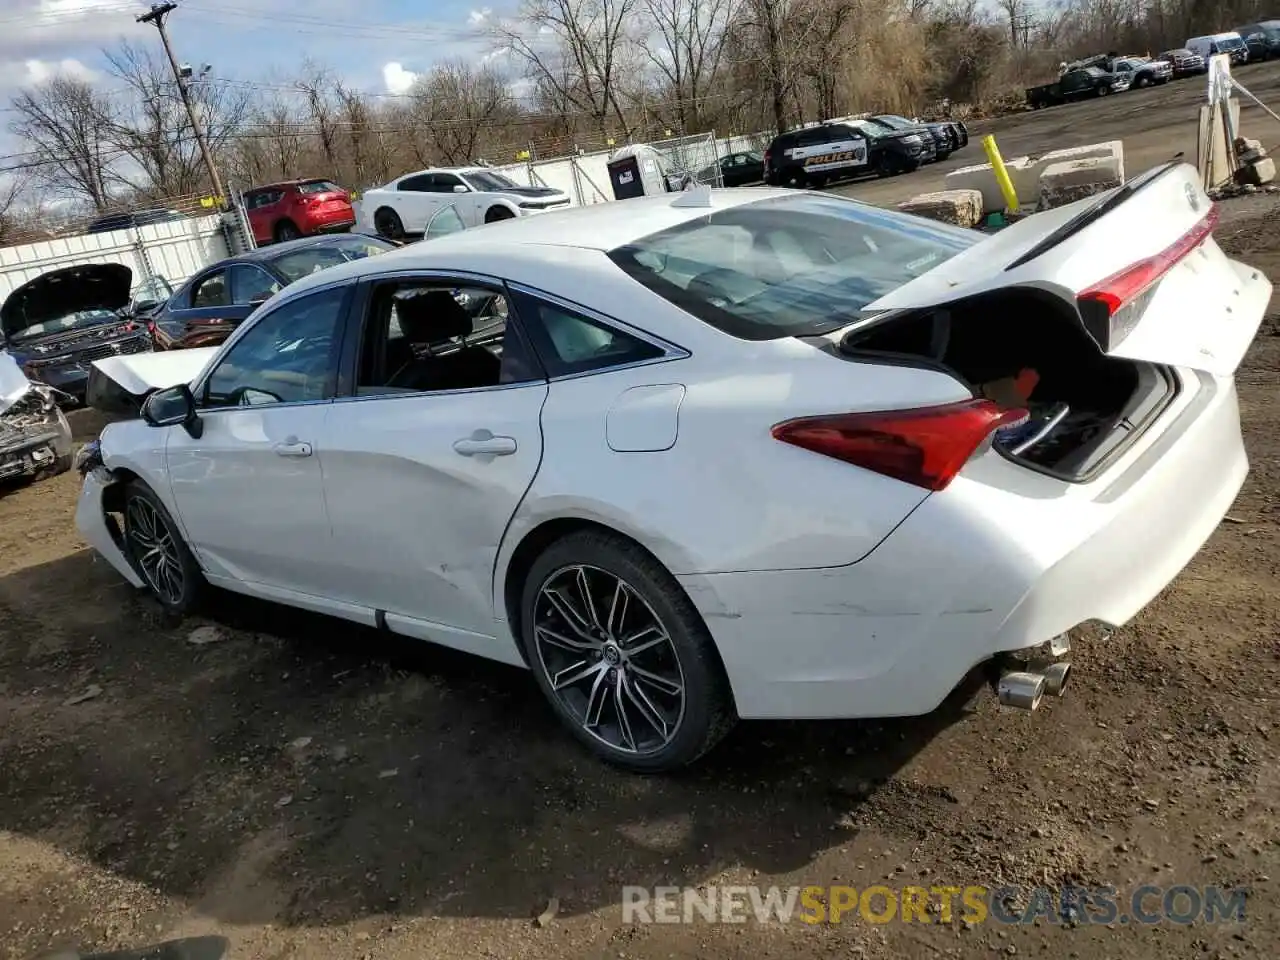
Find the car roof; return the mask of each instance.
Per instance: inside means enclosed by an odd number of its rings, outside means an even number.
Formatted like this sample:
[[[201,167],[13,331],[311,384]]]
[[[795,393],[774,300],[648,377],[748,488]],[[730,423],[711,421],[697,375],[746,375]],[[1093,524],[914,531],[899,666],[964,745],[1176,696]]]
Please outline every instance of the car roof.
[[[588,205],[503,221],[432,238],[373,257],[334,266],[293,283],[290,294],[335,281],[397,270],[424,268],[464,270],[472,263],[482,259],[491,263],[507,258],[522,261],[533,259],[561,263],[594,261],[600,254],[656,233],[722,211],[767,199],[798,196],[797,191],[781,188],[743,187],[710,190],[712,206],[672,205],[688,193],[670,193]]]
[[[271,189],[279,189],[299,186],[305,184],[321,182],[334,182],[327,178],[321,177],[307,177],[264,184],[253,187],[245,192],[248,193]]]

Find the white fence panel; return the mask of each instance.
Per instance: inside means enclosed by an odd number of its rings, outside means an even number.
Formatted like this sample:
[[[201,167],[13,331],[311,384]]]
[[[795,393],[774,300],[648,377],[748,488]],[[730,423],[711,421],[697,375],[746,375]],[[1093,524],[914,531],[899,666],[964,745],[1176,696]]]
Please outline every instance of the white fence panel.
[[[229,255],[219,216],[213,215],[114,231],[61,238],[18,246],[0,248],[0,301],[20,286],[44,273],[70,266],[95,263],[121,263],[134,271],[134,283],[140,283],[150,276],[161,275],[175,288],[184,280],[207,264]]]

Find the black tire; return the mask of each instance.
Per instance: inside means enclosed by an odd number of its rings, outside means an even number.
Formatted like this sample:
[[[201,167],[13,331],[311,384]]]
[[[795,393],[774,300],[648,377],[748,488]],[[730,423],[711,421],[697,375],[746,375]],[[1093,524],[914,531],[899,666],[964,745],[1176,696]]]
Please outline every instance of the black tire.
[[[487,210],[484,219],[484,223],[492,223],[514,218],[515,214],[508,208],[501,206],[495,206]]]
[[[1110,95],[1112,91],[1109,86],[1104,85],[1096,88],[1098,97],[1104,97]]]
[[[290,220],[282,220],[276,226],[273,233],[274,238],[276,242],[287,242],[301,237],[302,235],[298,227]]]
[[[124,530],[125,552],[152,596],[170,614],[181,616],[194,610],[201,600],[206,588],[206,582],[198,563],[183,539],[179,528],[158,496],[142,480],[133,480],[126,486],[124,498]],[[170,563],[177,576],[177,589],[173,589],[174,581],[158,574],[154,562],[144,563],[145,556],[151,553],[146,542],[157,540],[141,521],[148,511],[156,519],[155,533],[163,533],[172,549]]]
[[[32,478],[35,483],[58,476],[71,470],[73,465],[74,455],[70,453],[57,458],[53,464],[38,471],[34,474]]]
[[[403,241],[406,235],[401,219],[396,211],[387,207],[380,207],[374,213],[374,227],[377,234],[387,239],[395,241]]]
[[[563,723],[596,756],[612,764],[637,772],[653,773],[677,769],[702,757],[727,733],[736,720],[727,680],[711,637],[696,608],[671,574],[651,555],[631,541],[608,532],[584,531],[569,535],[548,547],[532,566],[521,591],[521,642],[538,684]],[[628,651],[625,639],[613,644],[612,607],[606,614],[610,632],[601,631],[601,653],[565,652],[559,644],[540,642],[534,630],[540,616],[545,624],[554,621],[556,609],[542,588],[560,583],[576,569],[586,569],[607,592],[611,579],[621,581],[642,603],[626,606],[616,635],[623,636],[628,615],[652,616],[668,643],[656,650],[677,670],[682,682],[682,700],[679,716],[671,723],[672,731],[663,744],[642,751],[633,735],[634,751],[607,742],[605,716],[618,716],[608,693],[603,694],[594,725],[586,722],[598,686],[621,698],[627,676],[636,686],[628,659],[619,664],[602,649],[611,645]],[[605,678],[594,680],[580,718],[554,689],[548,661],[558,654],[561,659],[583,658],[567,669],[576,669],[592,657]],[[588,725],[601,729],[600,735],[587,729]],[[615,719],[614,725],[620,732],[624,726]]]

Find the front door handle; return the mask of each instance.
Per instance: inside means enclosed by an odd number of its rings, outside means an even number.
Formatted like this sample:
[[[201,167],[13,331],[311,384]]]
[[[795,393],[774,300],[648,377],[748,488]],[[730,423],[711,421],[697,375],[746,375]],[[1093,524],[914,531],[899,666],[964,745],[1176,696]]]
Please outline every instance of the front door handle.
[[[300,441],[291,437],[286,440],[274,445],[273,449],[276,454],[283,457],[291,457],[296,458],[309,457],[313,454],[313,449],[310,443]]]
[[[454,451],[463,456],[504,456],[514,454],[517,450],[517,443],[514,438],[507,436],[496,436],[487,430],[477,430],[470,437],[457,440],[453,445]]]

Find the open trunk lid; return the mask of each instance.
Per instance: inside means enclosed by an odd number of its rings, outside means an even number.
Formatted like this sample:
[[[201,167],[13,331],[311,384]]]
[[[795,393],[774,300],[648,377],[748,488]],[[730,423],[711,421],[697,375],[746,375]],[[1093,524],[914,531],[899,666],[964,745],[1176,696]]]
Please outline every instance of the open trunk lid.
[[[864,308],[865,313],[880,315],[936,307],[1002,288],[1035,288],[1072,303],[1083,327],[1106,354],[1118,357],[1202,370],[1220,376],[1232,375],[1255,336],[1271,296],[1271,283],[1258,271],[1228,259],[1211,236],[1218,214],[1192,167],[1181,163],[1161,166],[1112,191],[1027,218],[978,243]]]

